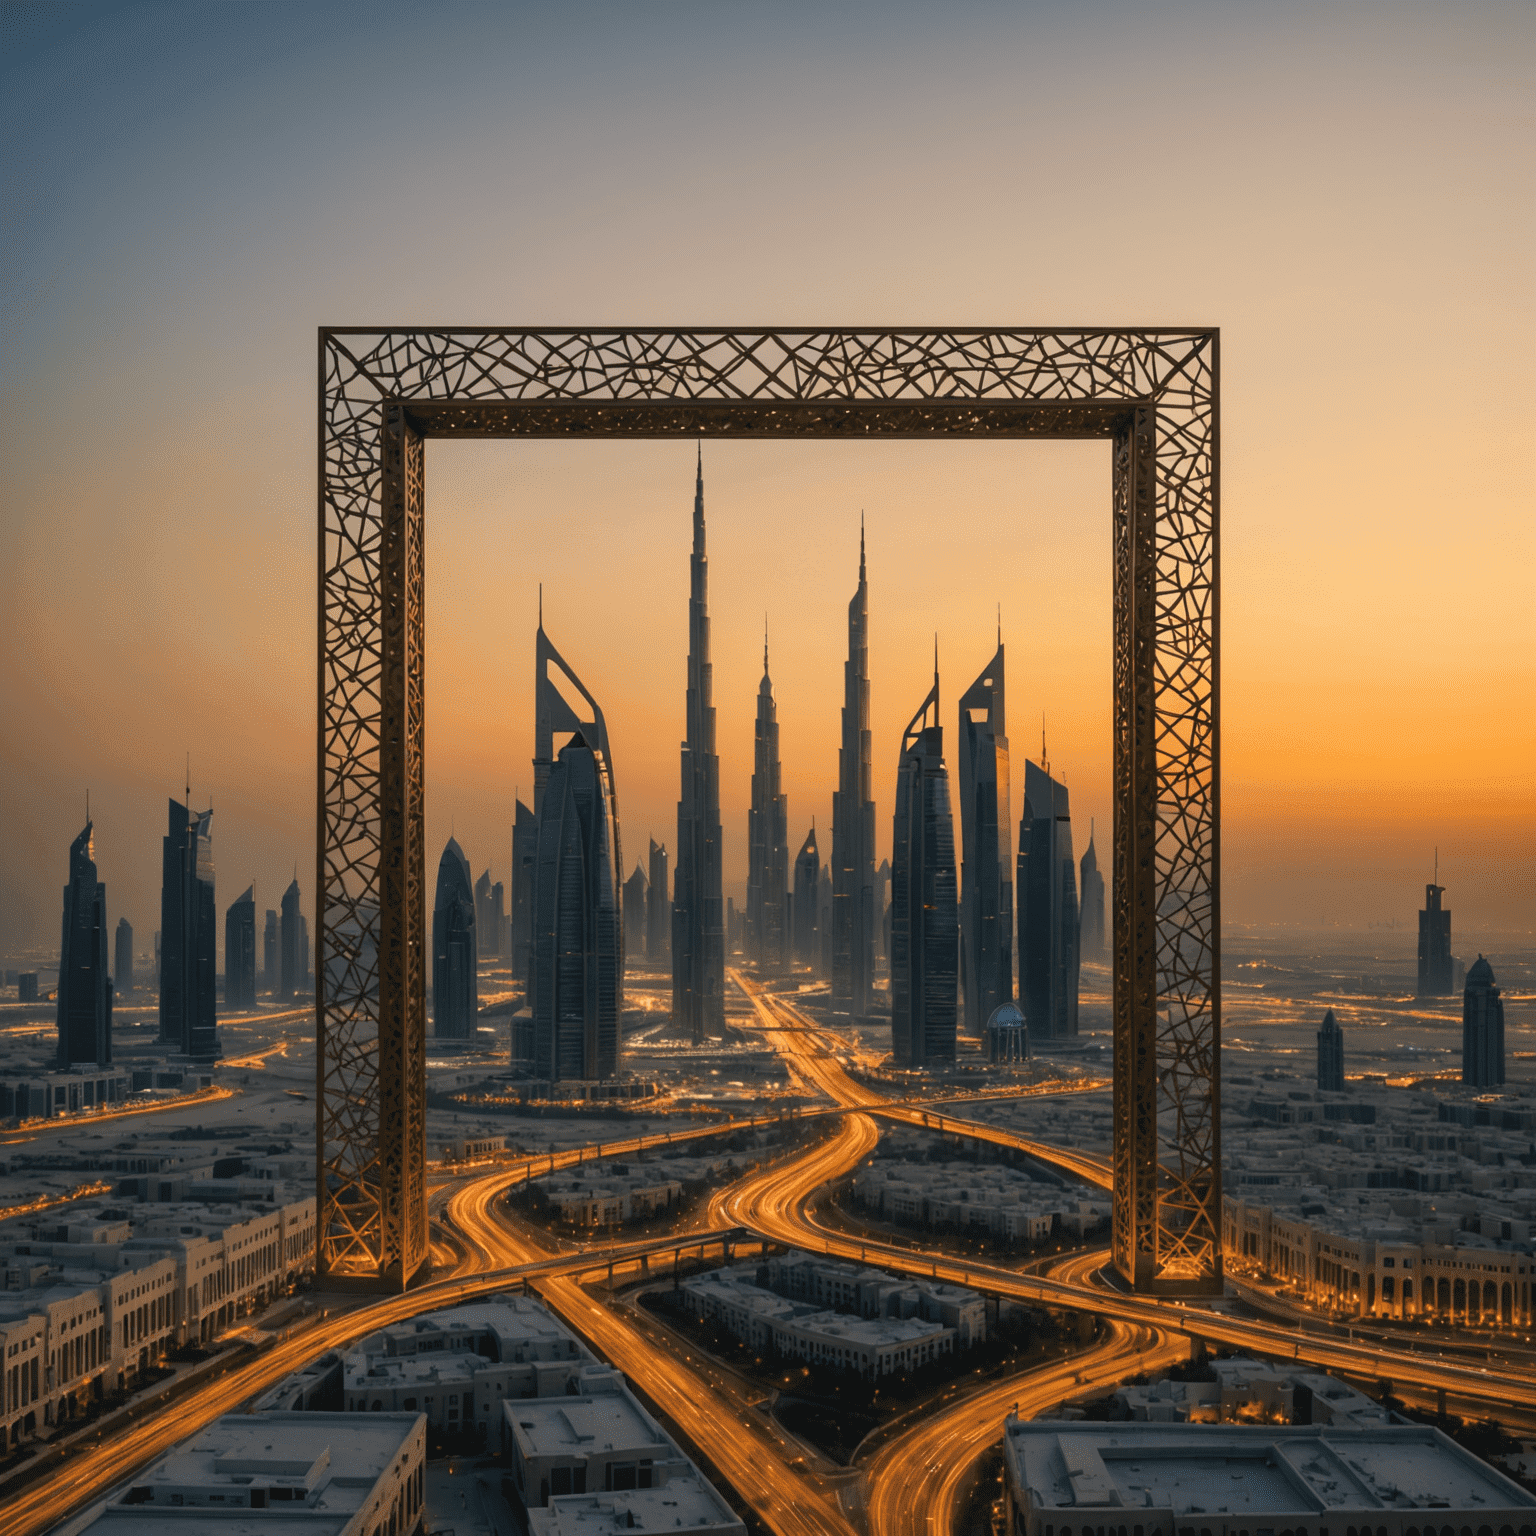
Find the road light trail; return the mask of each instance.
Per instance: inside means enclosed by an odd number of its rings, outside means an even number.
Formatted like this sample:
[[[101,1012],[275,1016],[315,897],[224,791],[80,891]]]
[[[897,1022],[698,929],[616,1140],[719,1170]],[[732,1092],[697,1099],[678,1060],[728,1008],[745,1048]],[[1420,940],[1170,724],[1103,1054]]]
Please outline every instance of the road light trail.
[[[1509,1417],[1509,1407],[1530,1402],[1536,1389],[1536,1370],[1478,1368],[1376,1344],[1346,1342],[1266,1322],[1236,1318],[1195,1305],[1103,1289],[1083,1283],[1028,1276],[998,1266],[866,1240],[854,1240],[819,1223],[808,1207],[811,1190],[800,1188],[775,1196],[759,1182],[730,1205],[731,1218],[781,1243],[969,1286],[1032,1304],[1090,1310],[1106,1318],[1180,1334],[1367,1379],[1391,1378],[1396,1384],[1429,1393],[1442,1389]],[[824,1032],[791,1004],[733,972],[732,977],[752,1001],[776,1047],[803,1060],[828,1095],[866,1112],[852,1117],[872,1124],[868,1111],[879,1113],[877,1096],[850,1078],[824,1044]],[[958,1129],[971,1123],[951,1122]]]
[[[956,1527],[963,1495],[979,1457],[1000,1438],[1005,1417],[1014,1410],[1023,1418],[1038,1416],[1063,1399],[1107,1390],[1134,1372],[1161,1368],[1183,1357],[1188,1344],[1161,1331],[1110,1321],[1106,1337],[1088,1351],[1011,1374],[972,1393],[937,1414],[923,1417],[914,1427],[883,1446],[869,1464],[867,1508],[872,1536],[945,1536]],[[1051,1266],[1052,1278],[1081,1281],[1107,1257],[1098,1251],[1074,1255]]]
[[[584,1290],[574,1279],[562,1277],[537,1281],[539,1293],[553,1309],[638,1386],[720,1472],[767,1525],[782,1536],[855,1536],[841,1512],[780,1458],[778,1448],[750,1411],[744,1411],[671,1351],[660,1347]],[[455,1228],[477,1253],[475,1262],[526,1263],[548,1252],[501,1216],[496,1201],[515,1180],[493,1176],[476,1181],[448,1202]],[[819,1164],[824,1148],[818,1146],[772,1171],[785,1175],[805,1164]],[[603,1269],[607,1259],[594,1253],[593,1269]]]

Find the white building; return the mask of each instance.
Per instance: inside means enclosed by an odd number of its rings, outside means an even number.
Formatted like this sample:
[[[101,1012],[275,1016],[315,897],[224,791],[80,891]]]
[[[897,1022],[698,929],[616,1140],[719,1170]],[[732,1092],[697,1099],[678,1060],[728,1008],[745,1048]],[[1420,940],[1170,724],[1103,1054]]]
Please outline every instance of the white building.
[[[746,1528],[712,1486],[692,1468],[672,1475],[662,1487],[552,1497],[547,1506],[528,1511],[528,1536],[614,1536],[636,1530],[654,1532],[684,1530],[691,1536],[742,1536]]]
[[[1065,1423],[1007,1419],[1003,1448],[1008,1531],[1014,1536],[1186,1536],[1438,1536],[1444,1529],[1536,1536],[1536,1498],[1435,1430],[1411,1425],[1357,1428]]]
[[[257,1530],[277,1536],[413,1536],[422,1529],[425,1486],[425,1422],[419,1414],[351,1415],[259,1413],[224,1416],[132,1480],[130,1486],[93,1512],[93,1517],[70,1528],[69,1536],[158,1536],[168,1527],[180,1536],[246,1536]]]
[[[315,1201],[311,1198],[251,1206],[147,1205],[101,1200],[75,1202],[63,1219],[43,1211],[0,1224],[0,1326],[8,1336],[3,1402],[3,1428],[9,1444],[74,1416],[90,1398],[124,1387],[181,1343],[210,1339],[241,1316],[292,1287],[314,1267]],[[39,1330],[33,1319],[42,1319],[37,1346],[21,1344]]]
[[[1382,1405],[1343,1382],[1322,1373],[1286,1369],[1245,1357],[1211,1361],[1215,1382],[1160,1379],[1144,1385],[1124,1386],[1114,1396],[1133,1421],[1161,1423],[1209,1423],[1258,1422],[1345,1427],[1370,1427],[1390,1423],[1390,1415]]]

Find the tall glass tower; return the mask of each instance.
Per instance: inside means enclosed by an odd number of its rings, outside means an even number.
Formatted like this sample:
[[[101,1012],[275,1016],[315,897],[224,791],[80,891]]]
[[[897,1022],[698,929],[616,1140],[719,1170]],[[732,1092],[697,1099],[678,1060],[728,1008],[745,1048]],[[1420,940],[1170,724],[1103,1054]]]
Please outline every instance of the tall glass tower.
[[[1032,1042],[1077,1034],[1079,962],[1078,904],[1067,787],[1050,776],[1047,765],[1026,761],[1025,803],[1019,836],[1017,894],[1020,995]]]
[[[875,961],[875,875],[868,630],[868,594],[864,533],[861,525],[859,580],[848,610],[848,655],[845,665],[845,694],[842,712],[838,791],[834,795],[831,865],[832,905],[831,981],[833,1009],[858,1019],[869,1013]]]
[[[561,750],[546,781],[538,818],[533,910],[533,1058],[536,1077],[550,1080],[593,1081],[618,1075],[623,953],[618,834],[610,770],[604,752],[578,731]]]
[[[113,991],[109,969],[105,885],[98,880],[93,848],[93,823],[88,821],[69,850],[69,879],[63,891],[63,926],[57,998],[58,1066],[93,1063],[104,1067],[111,1062],[111,1030]]]
[[[959,700],[959,770],[962,843],[961,972],[967,1032],[979,1036],[998,1007],[1013,1000],[1013,858],[1009,752],[1005,716],[1005,654],[1000,635],[995,656]]]
[[[818,942],[818,894],[822,872],[814,823],[795,858],[792,906],[793,958],[796,963],[819,969]]]
[[[959,919],[952,810],[939,710],[939,679],[936,671],[931,691],[904,733],[898,768],[893,832],[891,965],[892,1047],[897,1065],[914,1069],[955,1058],[956,1046]]]
[[[686,698],[686,733],[681,752],[681,789],[677,815],[677,848],[672,915],[673,1025],[695,1044],[724,1033],[724,917],[718,756],[716,749],[716,718],[712,697],[702,458],[700,449],[693,515],[693,542],[690,563],[689,640]]]
[[[478,1013],[477,942],[474,899],[468,862],[456,840],[451,837],[440,859],[433,914],[432,992],[434,1032],[436,1039],[471,1040],[476,1034]]]
[[[256,944],[254,886],[252,885],[227,909],[225,928],[225,1011],[254,1009],[256,996]]]
[[[168,833],[163,840],[159,1019],[161,1040],[184,1055],[197,1060],[211,1060],[219,1055],[216,1019],[216,917],[214,870],[211,836],[211,810],[195,814],[187,804],[169,800]]]

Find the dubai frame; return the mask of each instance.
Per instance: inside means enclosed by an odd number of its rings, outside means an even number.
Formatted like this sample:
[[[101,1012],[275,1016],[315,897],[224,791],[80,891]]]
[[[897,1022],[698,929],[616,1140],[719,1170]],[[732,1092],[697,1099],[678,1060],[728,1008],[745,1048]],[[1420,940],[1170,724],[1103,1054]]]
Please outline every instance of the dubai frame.
[[[429,1256],[425,1180],[425,871],[423,802],[425,440],[432,437],[1103,438],[1110,443],[1113,564],[1114,1266],[1139,1292],[1204,1293],[1221,1288],[1219,1089],[1218,333],[1214,330],[1081,328],[949,330],[326,328],[319,333],[319,740],[316,994],[320,1277],[328,1283],[400,1290],[425,1274]]]

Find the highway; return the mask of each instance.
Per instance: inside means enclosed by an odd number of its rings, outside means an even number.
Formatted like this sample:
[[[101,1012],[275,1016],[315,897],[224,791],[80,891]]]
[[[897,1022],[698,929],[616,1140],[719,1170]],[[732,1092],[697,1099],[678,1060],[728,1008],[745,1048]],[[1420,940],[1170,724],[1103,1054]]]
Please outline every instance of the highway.
[[[688,1239],[718,1242],[728,1229],[745,1228],[768,1240],[966,1285],[1037,1306],[1091,1311],[1109,1322],[1108,1335],[1090,1352],[988,1385],[920,1423],[881,1450],[869,1467],[869,1513],[873,1531],[944,1534],[977,1458],[997,1439],[1005,1412],[1017,1401],[1026,1414],[1186,1353],[1191,1336],[1366,1379],[1388,1376],[1402,1389],[1432,1395],[1438,1388],[1509,1421],[1512,1405],[1536,1401],[1536,1372],[1507,1366],[1485,1368],[1375,1343],[1336,1339],[1182,1303],[1120,1294],[1096,1281],[1102,1254],[1040,1275],[834,1231],[817,1220],[815,1201],[872,1154],[884,1118],[1014,1147],[1105,1188],[1110,1175],[1101,1158],[1036,1142],[991,1125],[943,1114],[936,1103],[892,1100],[849,1076],[838,1059],[836,1038],[788,1001],[731,972],[757,1011],[761,1029],[798,1078],[831,1099],[830,1120],[830,1135],[715,1192]],[[834,1492],[785,1458],[784,1432],[722,1388],[710,1363],[662,1346],[582,1287],[579,1274],[632,1273],[645,1243],[561,1244],[510,1217],[499,1198],[522,1180],[603,1156],[626,1154],[786,1121],[776,1113],[614,1141],[455,1173],[458,1189],[433,1193],[447,1220],[433,1236],[433,1258],[454,1272],[402,1296],[361,1300],[220,1376],[63,1462],[50,1476],[7,1497],[0,1513],[0,1536],[37,1536],[66,1511],[80,1510],[229,1407],[253,1399],[303,1363],[391,1322],[528,1280],[557,1313],[636,1383],[775,1533],[852,1535],[853,1529]],[[1018,1096],[1089,1090],[1100,1083],[1040,1084]]]

